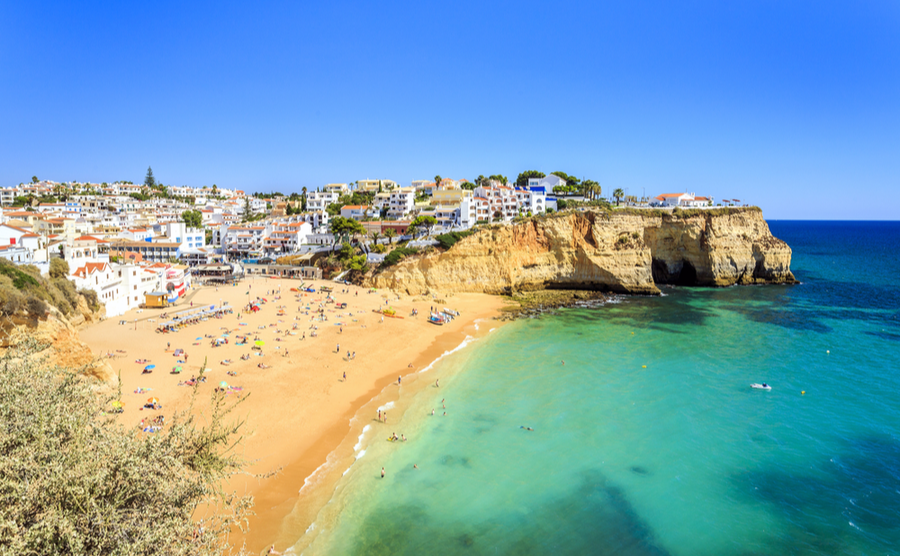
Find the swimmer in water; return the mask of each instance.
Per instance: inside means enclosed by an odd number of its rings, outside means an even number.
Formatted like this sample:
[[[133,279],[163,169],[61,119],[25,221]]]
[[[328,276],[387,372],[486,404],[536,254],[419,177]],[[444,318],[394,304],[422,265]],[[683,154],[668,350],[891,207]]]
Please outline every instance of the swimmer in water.
[[[534,431],[534,429],[530,427],[520,426],[520,428],[529,431]]]

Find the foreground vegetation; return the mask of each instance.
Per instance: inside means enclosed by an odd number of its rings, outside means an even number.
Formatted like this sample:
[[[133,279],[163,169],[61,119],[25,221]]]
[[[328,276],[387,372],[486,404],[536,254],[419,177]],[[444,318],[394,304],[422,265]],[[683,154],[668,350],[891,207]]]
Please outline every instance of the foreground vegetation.
[[[226,421],[234,406],[227,404],[223,393],[214,394],[203,425],[192,410],[173,416],[161,432],[150,434],[123,427],[109,412],[115,399],[97,395],[97,382],[72,370],[49,366],[38,354],[44,347],[32,339],[25,339],[0,358],[0,554],[127,555],[207,555],[229,553],[228,532],[232,527],[244,524],[253,500],[222,491],[222,481],[241,470],[245,462],[233,453],[241,423]],[[192,401],[199,399],[195,388]]]

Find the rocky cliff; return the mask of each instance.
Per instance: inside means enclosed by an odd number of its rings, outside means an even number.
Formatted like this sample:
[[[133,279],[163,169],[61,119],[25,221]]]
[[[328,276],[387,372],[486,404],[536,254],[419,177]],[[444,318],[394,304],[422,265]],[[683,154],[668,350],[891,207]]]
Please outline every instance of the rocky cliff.
[[[0,353],[17,344],[26,336],[36,339],[48,347],[39,355],[47,357],[47,363],[75,369],[83,369],[87,372],[104,380],[110,380],[113,376],[112,368],[105,361],[96,359],[88,346],[79,339],[78,327],[83,324],[97,321],[101,318],[103,310],[95,312],[88,307],[83,298],[79,298],[78,309],[67,317],[54,308],[50,312],[45,318],[30,318],[18,315],[3,317],[0,323]]]
[[[409,258],[366,279],[368,285],[420,294],[430,292],[481,292],[498,294],[541,289],[578,289],[640,294],[658,294],[657,284],[676,284],[690,286],[727,286],[735,284],[795,283],[790,269],[791,251],[788,244],[772,236],[759,208],[679,211],[641,210],[568,212],[533,218],[518,224],[487,228],[461,240],[448,250]]]

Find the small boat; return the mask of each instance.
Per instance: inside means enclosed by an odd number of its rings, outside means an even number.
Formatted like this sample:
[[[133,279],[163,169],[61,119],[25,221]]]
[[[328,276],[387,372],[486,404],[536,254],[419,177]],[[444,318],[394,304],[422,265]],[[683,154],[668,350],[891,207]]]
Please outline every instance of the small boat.
[[[403,319],[404,317],[396,314],[396,310],[390,308],[382,310],[378,309],[374,309],[373,312],[392,318],[396,318]]]
[[[428,319],[428,322],[438,325],[444,325],[446,321],[446,319],[436,314],[431,314]]]
[[[751,384],[751,388],[756,389],[760,389],[769,391],[773,388],[769,385],[765,383],[760,384],[756,383],[752,383],[754,384]]]

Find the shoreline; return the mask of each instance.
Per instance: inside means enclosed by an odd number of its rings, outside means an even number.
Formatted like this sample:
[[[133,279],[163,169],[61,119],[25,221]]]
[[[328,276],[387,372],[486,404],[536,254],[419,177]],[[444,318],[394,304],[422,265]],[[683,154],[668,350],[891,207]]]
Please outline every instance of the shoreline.
[[[259,278],[242,282],[238,286],[194,287],[169,314],[195,306],[227,302],[234,307],[234,314],[193,325],[167,335],[154,332],[161,310],[135,311],[79,329],[79,336],[96,355],[126,351],[114,359],[105,360],[121,375],[122,400],[126,411],[117,417],[127,428],[142,419],[188,408],[191,389],[175,385],[195,375],[206,359],[207,384],[201,384],[197,407],[204,411],[206,396],[221,380],[244,389],[234,394],[245,398],[233,417],[246,420],[238,453],[250,461],[247,473],[281,472],[264,480],[244,474],[232,477],[225,489],[254,496],[256,515],[249,520],[249,532],[233,531],[230,542],[255,553],[274,543],[283,548],[287,537],[297,540],[296,529],[285,525],[307,515],[310,523],[330,496],[321,501],[318,485],[329,482],[320,470],[350,437],[355,445],[359,420],[368,405],[388,393],[398,374],[404,376],[404,387],[416,380],[412,379],[469,336],[480,336],[496,325],[479,327],[474,323],[499,316],[507,300],[486,294],[453,294],[442,300],[378,290],[374,295],[361,287],[325,281],[305,281],[317,290],[299,298],[288,289],[300,286],[301,280]],[[426,322],[429,303],[458,310],[461,316],[439,328]],[[180,375],[168,374],[176,347],[189,353]],[[243,306],[257,295],[269,299],[259,313],[245,313]],[[334,288],[333,298],[348,305],[345,310],[327,302],[319,289],[325,285]],[[159,412],[139,409],[149,396],[158,397],[164,409]],[[403,319],[383,318],[372,310],[392,306]],[[225,329],[229,343],[215,349],[208,344]],[[135,359],[146,359],[157,367],[152,374],[144,374]],[[265,341],[263,357],[250,350],[254,336]],[[246,334],[251,341],[248,346],[235,346],[236,334]],[[327,322],[311,319],[321,302]],[[344,351],[355,351],[357,357],[344,357]],[[219,362],[227,358],[232,362],[223,369]],[[418,317],[407,316],[413,308],[418,309]],[[313,483],[299,496],[303,483]],[[254,353],[246,362],[238,357]]]
[[[243,537],[252,554],[274,544],[281,550],[292,547],[311,531],[325,506],[333,499],[340,479],[349,472],[355,461],[365,455],[372,431],[380,423],[375,419],[376,411],[385,407],[392,412],[391,422],[399,424],[403,422],[407,407],[399,405],[400,396],[414,398],[421,388],[429,388],[430,380],[421,382],[422,374],[431,372],[446,356],[468,347],[504,324],[489,317],[483,317],[466,323],[464,329],[447,333],[439,337],[421,353],[414,363],[416,369],[403,376],[403,388],[416,391],[410,394],[398,390],[393,375],[387,376],[381,385],[373,388],[369,395],[359,398],[354,412],[348,412],[341,421],[322,434],[313,446],[276,476],[261,482],[253,492],[257,514],[251,521],[249,534]],[[489,320],[493,326],[476,328],[477,324]],[[264,516],[259,508],[273,503]],[[303,548],[313,541],[312,536]],[[269,518],[268,522],[263,522],[263,517]]]

